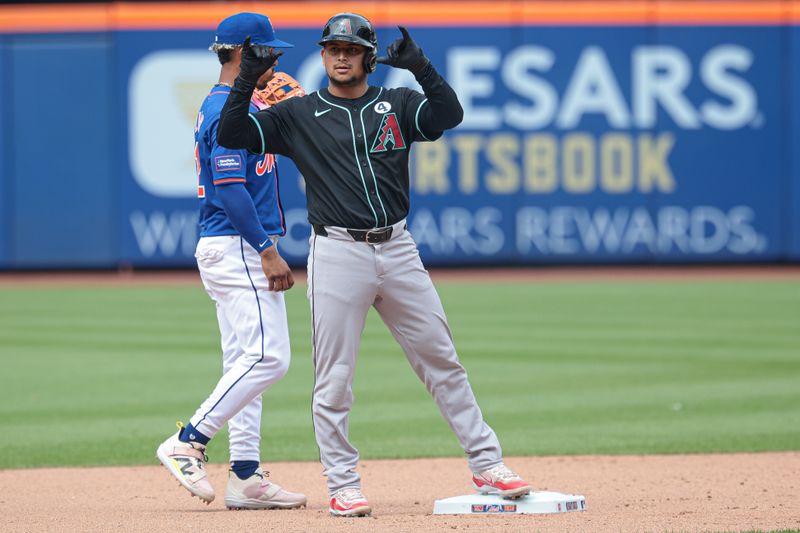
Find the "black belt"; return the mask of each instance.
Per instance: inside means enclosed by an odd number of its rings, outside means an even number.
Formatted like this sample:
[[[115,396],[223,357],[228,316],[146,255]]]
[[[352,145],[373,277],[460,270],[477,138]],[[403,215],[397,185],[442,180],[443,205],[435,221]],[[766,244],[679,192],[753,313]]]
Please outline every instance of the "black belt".
[[[362,242],[366,242],[370,244],[379,244],[390,240],[393,232],[393,226],[388,226],[388,227],[365,230],[351,229],[345,229],[355,241]],[[312,226],[315,234],[322,236],[328,236],[328,233],[323,225],[313,224]]]

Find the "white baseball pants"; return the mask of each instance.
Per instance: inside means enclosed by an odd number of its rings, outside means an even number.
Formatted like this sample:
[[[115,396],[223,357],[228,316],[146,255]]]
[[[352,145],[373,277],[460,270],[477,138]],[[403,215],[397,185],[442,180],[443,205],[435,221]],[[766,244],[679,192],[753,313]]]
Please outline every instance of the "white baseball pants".
[[[502,451],[494,431],[485,423],[463,367],[459,362],[441,302],[431,280],[420,259],[414,240],[402,221],[394,226],[391,240],[375,245],[354,241],[344,228],[326,227],[329,236],[311,235],[308,265],[308,294],[312,315],[312,338],[315,368],[315,383],[312,408],[315,433],[331,494],[342,488],[360,486],[360,477],[356,471],[358,451],[349,441],[348,415],[353,401],[352,384],[357,356],[368,310],[373,305],[403,349],[410,364],[433,398],[467,454],[470,470],[478,472],[492,467],[502,462]]]
[[[261,393],[283,377],[289,368],[290,358],[290,344],[283,292],[268,291],[268,282],[261,268],[261,260],[256,251],[239,236],[202,237],[197,244],[196,256],[201,277],[207,293],[216,304],[223,357],[223,375],[211,395],[203,402],[190,421],[197,430],[211,439],[227,421],[230,435],[230,460],[260,460]]]

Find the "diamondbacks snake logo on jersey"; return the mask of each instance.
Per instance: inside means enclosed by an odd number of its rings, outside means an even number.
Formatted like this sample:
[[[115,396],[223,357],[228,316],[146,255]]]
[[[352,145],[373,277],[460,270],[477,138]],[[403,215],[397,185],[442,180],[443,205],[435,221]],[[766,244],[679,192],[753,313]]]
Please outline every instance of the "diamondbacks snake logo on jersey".
[[[402,150],[406,148],[406,144],[403,138],[399,124],[395,113],[388,113],[384,115],[371,149],[371,153],[384,152],[389,149],[386,145],[391,145],[393,150]]]

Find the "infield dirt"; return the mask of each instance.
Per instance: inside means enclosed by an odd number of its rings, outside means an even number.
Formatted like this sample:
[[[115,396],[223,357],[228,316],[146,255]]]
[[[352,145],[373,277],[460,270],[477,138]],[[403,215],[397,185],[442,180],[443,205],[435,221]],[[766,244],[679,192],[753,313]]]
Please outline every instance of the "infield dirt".
[[[7,532],[141,531],[150,533],[184,531],[223,532],[283,531],[288,532],[388,531],[409,532],[466,530],[479,531],[601,532],[736,531],[800,529],[800,452],[747,454],[650,456],[596,456],[507,458],[508,464],[528,478],[536,488],[585,495],[588,511],[548,515],[432,516],[434,499],[469,493],[469,473],[464,459],[446,459],[361,461],[360,468],[364,490],[374,509],[372,518],[332,518],[327,513],[327,494],[321,467],[317,462],[267,464],[273,481],[308,495],[308,508],[290,511],[227,511],[223,501],[227,473],[224,465],[209,465],[209,473],[218,497],[209,507],[192,497],[159,465],[139,467],[0,470],[0,530]]]

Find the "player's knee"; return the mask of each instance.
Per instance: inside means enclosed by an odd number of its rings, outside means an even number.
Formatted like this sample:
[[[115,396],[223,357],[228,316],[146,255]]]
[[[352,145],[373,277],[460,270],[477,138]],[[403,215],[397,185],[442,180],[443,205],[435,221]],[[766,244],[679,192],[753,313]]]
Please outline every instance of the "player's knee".
[[[336,411],[347,409],[352,405],[353,397],[349,389],[340,384],[332,387],[328,387],[315,396],[313,404],[318,407],[324,409]]]
[[[351,378],[349,368],[345,365],[335,365],[327,376],[317,376],[317,385],[314,392],[314,403],[320,406],[333,409],[337,409],[346,408],[352,404],[353,398],[351,386]]]
[[[282,378],[288,371],[290,364],[290,355],[287,351],[287,353],[281,354],[275,358],[275,372],[278,376],[278,378]]]
[[[263,370],[264,379],[270,384],[283,378],[288,371],[290,364],[290,353],[282,351],[274,351],[266,353],[257,363]]]

